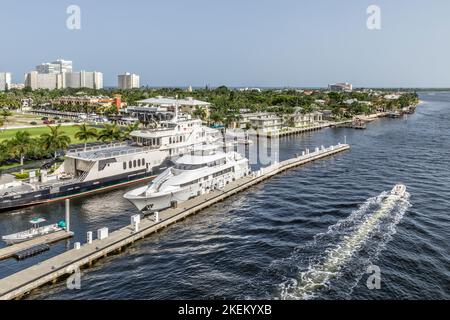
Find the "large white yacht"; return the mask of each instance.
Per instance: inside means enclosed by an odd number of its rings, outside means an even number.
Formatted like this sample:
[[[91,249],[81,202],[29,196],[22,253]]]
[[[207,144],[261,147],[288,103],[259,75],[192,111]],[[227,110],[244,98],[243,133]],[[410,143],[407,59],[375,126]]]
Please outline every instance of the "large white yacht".
[[[248,160],[235,151],[228,152],[218,151],[219,146],[215,145],[206,145],[195,149],[189,154],[183,155],[175,161],[175,166],[169,168],[152,181],[148,186],[141,187],[126,193],[124,197],[134,204],[139,211],[148,211],[152,212],[174,206],[189,199],[209,192],[216,189],[221,189],[230,182],[241,178],[249,174],[250,170]]]
[[[138,130],[131,133],[132,142],[106,145],[68,151],[64,163],[50,175],[46,170],[31,174],[27,181],[13,181],[0,185],[0,211],[60,200],[130,184],[153,178],[171,165],[172,161],[196,146],[220,140],[221,135],[220,131],[203,126],[201,120],[193,119],[188,116],[179,116],[177,112],[173,120],[160,122],[156,128]]]

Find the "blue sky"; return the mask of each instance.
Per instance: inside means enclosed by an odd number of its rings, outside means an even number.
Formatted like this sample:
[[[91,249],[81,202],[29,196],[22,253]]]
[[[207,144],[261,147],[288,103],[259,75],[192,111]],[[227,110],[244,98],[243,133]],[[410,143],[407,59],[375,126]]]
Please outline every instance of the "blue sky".
[[[348,81],[357,86],[397,86],[450,87],[450,1],[446,0],[273,0],[188,0],[130,0],[126,1],[104,0],[50,0],[8,1],[0,0],[0,19],[2,28],[0,44],[0,71],[11,71],[15,82],[23,82],[23,74],[39,63],[61,58],[73,60],[75,69],[103,71],[105,85],[116,85],[116,75],[126,71],[140,73],[142,85],[159,86],[219,86],[325,86],[331,82]],[[366,8],[373,3],[381,7],[382,30],[371,31],[366,28]],[[81,30],[67,30],[66,25],[66,7],[76,3],[81,9]]]

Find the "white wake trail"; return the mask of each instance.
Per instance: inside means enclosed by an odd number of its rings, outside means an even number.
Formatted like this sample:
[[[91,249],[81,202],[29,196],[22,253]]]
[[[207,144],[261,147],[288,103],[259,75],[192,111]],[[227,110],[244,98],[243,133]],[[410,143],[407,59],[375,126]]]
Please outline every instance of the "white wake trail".
[[[320,244],[324,238],[339,239],[337,243],[328,244],[329,248],[309,265],[307,270],[300,272],[296,278],[283,282],[280,286],[280,299],[310,299],[316,297],[319,291],[329,288],[330,282],[339,278],[344,267],[352,263],[369,265],[371,259],[374,260],[396,232],[396,226],[400,221],[406,211],[410,206],[408,193],[403,199],[385,192],[376,197],[368,200],[357,210],[347,218],[330,227],[326,233],[315,237],[314,244]],[[358,263],[358,253],[366,246],[370,252],[370,261],[363,261],[362,257]],[[359,280],[362,268],[360,266],[356,275],[356,284]]]

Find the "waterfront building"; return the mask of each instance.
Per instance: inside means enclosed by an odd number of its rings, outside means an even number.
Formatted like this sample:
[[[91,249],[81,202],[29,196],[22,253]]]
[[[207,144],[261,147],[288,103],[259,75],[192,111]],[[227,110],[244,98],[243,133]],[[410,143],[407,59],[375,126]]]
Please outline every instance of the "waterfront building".
[[[0,91],[4,91],[10,89],[11,83],[12,78],[11,73],[7,72],[0,72]]]
[[[82,96],[65,96],[57,98],[52,100],[52,104],[61,105],[69,105],[73,106],[80,105],[84,105],[104,107],[116,106],[119,110],[121,107],[121,96],[117,95],[113,97],[103,96],[88,96],[84,95]]]
[[[402,96],[399,94],[387,94],[389,95],[385,95],[384,98],[384,99],[389,100],[397,100]]]
[[[283,119],[272,113],[262,113],[247,117],[249,125],[254,129],[258,131],[268,132],[272,132],[277,131],[281,129],[283,125]]]
[[[302,113],[300,110],[295,112],[289,117],[288,122],[289,126],[296,127],[296,128],[309,127],[316,125],[317,125],[323,121],[323,113],[318,111],[314,111],[309,113]]]
[[[192,114],[196,108],[202,108],[205,112],[207,117],[209,117],[211,104],[210,103],[194,99],[192,97],[188,97],[183,99],[179,99],[170,97],[166,97],[158,96],[158,97],[141,100],[137,101],[138,105],[141,107],[161,107],[166,108],[171,111],[177,106],[182,113]]]
[[[329,86],[329,90],[335,92],[351,92],[353,89],[352,84],[346,82],[344,83],[340,83],[330,84]]]
[[[140,86],[140,79],[139,75],[135,74],[132,74],[127,72],[127,73],[120,75],[118,75],[118,88],[121,89],[128,89],[139,88]]]

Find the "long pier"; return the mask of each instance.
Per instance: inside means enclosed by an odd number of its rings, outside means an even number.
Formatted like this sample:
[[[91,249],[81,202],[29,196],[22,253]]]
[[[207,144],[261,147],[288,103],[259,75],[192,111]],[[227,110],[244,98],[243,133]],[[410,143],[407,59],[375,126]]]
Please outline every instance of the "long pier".
[[[137,226],[128,225],[109,234],[106,238],[98,239],[83,245],[79,245],[74,248],[0,280],[0,300],[19,299],[33,290],[49,283],[53,283],[78,271],[83,267],[89,267],[96,261],[113,253],[120,252],[127,246],[178,221],[183,219],[246,189],[264,181],[275,175],[295,167],[303,165],[347,150],[351,147],[346,144],[339,144],[328,148],[317,148],[312,152],[305,150],[297,157],[280,162],[254,172],[243,178],[227,184],[222,190],[215,190],[179,204],[177,208],[172,208],[159,212],[158,217],[152,216],[142,219]]]

